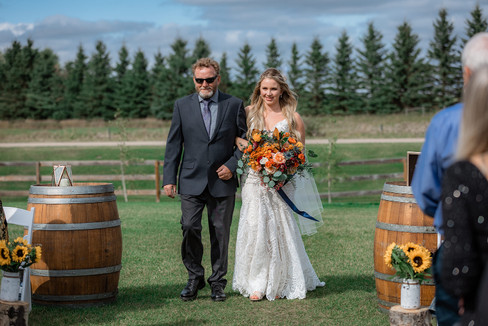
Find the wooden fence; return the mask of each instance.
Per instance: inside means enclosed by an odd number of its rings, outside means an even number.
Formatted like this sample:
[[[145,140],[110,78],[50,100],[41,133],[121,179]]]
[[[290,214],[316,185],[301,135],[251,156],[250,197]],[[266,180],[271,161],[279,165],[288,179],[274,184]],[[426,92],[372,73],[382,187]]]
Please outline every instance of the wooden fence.
[[[83,161],[69,161],[68,164],[72,166],[118,166],[121,170],[121,174],[110,174],[96,175],[78,174],[73,178],[75,183],[85,181],[122,181],[124,189],[115,191],[116,194],[125,196],[130,195],[155,195],[157,203],[160,201],[161,187],[161,175],[160,168],[164,162],[157,160],[146,160],[139,162],[131,163],[131,165],[139,165],[154,166],[154,173],[148,174],[130,174],[122,173],[123,169],[123,163],[119,160],[85,160]],[[10,162],[0,162],[0,167],[13,166],[20,167],[22,166],[31,167],[35,166],[36,175],[14,175],[0,176],[0,182],[11,182],[28,181],[40,184],[43,182],[50,182],[52,179],[52,174],[46,175],[41,175],[41,167],[51,167],[56,164],[60,164],[59,161],[14,161]],[[131,180],[145,180],[154,181],[155,189],[131,189],[125,190],[125,182]],[[0,190],[0,196],[28,196],[29,190],[22,190],[18,191],[12,190]]]
[[[163,161],[155,160],[147,160],[139,162],[131,163],[131,165],[142,165],[154,167],[154,172],[149,174],[132,174],[122,173],[123,169],[122,161],[116,160],[84,160],[82,161],[69,161],[68,164],[72,166],[119,166],[121,170],[121,174],[102,174],[98,175],[78,174],[74,177],[74,182],[101,181],[121,181],[123,185],[123,189],[114,191],[118,195],[148,195],[156,197],[156,202],[160,202],[161,190],[161,172],[160,168],[163,164]],[[52,178],[52,174],[41,174],[41,167],[51,167],[60,161],[18,161],[4,162],[0,161],[0,167],[35,167],[35,175],[0,175],[0,182],[34,182],[37,184],[44,182],[50,182]],[[350,176],[339,180],[341,182],[364,180],[373,180],[393,178],[406,178],[405,158],[390,158],[388,159],[375,159],[369,160],[347,161],[340,162],[338,166],[363,165],[399,163],[404,163],[404,173],[394,173]],[[361,191],[352,191],[334,192],[330,194],[331,198],[381,194],[382,190],[363,190]],[[138,180],[154,181],[154,189],[125,189],[125,181]],[[0,197],[5,196],[29,196],[29,190],[4,190],[0,189]],[[325,199],[329,194],[321,192],[320,196]],[[327,180],[317,180],[318,184]],[[320,166],[322,163],[315,163],[314,166]]]

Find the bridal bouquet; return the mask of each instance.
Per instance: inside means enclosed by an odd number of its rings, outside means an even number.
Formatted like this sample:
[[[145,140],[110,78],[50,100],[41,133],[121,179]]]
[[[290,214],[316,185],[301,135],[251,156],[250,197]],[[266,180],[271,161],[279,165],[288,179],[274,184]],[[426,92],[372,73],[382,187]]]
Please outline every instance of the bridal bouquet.
[[[307,162],[304,152],[304,145],[291,136],[288,132],[281,132],[276,129],[272,132],[266,131],[262,131],[255,129],[252,131],[251,138],[248,143],[248,147],[244,150],[242,158],[238,162],[237,174],[243,174],[245,168],[250,168],[258,173],[263,183],[270,188],[278,190],[297,173],[307,170],[311,168],[311,164]],[[311,150],[308,156],[316,156]]]
[[[5,240],[0,240],[0,266],[1,270],[8,272],[19,272],[19,267],[25,268],[37,262],[41,259],[41,246],[32,246],[28,244],[26,240],[21,237],[17,237],[14,242],[8,242]]]
[[[387,266],[396,270],[395,276],[404,279],[409,279],[416,280],[420,283],[425,280],[425,276],[430,276],[430,271],[432,256],[431,252],[424,247],[410,242],[404,245],[398,245],[393,242],[388,247],[384,256],[384,260]]]

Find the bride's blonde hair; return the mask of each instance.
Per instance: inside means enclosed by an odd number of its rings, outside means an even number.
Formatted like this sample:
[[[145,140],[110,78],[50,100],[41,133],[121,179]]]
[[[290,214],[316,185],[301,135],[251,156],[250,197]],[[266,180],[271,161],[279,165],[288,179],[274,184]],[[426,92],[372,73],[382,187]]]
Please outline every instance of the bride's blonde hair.
[[[297,107],[297,95],[291,90],[286,82],[286,78],[282,75],[280,71],[274,68],[268,68],[262,73],[258,82],[255,87],[250,99],[250,106],[247,117],[248,134],[247,135],[249,139],[253,129],[257,129],[262,130],[266,129],[264,118],[265,108],[263,100],[260,93],[261,82],[265,79],[271,79],[275,81],[279,84],[282,94],[279,99],[279,104],[282,110],[282,112],[287,121],[289,126],[290,134],[298,138],[302,137],[296,128],[297,123],[295,118],[295,114]]]

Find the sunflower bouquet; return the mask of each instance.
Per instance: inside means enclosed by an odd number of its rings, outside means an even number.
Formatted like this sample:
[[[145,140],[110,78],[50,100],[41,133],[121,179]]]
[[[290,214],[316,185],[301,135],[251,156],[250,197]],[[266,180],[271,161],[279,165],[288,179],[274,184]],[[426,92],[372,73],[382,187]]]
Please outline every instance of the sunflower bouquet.
[[[0,240],[0,266],[1,270],[8,272],[18,272],[20,268],[25,268],[39,261],[41,257],[41,246],[33,246],[27,243],[27,241],[21,237],[17,237],[13,242],[8,242],[5,240]]]
[[[243,152],[243,156],[238,162],[237,174],[243,174],[246,168],[250,168],[259,174],[262,183],[270,188],[278,190],[297,173],[311,169],[311,164],[306,161],[304,150],[304,145],[293,137],[287,132],[281,132],[275,128],[273,132],[265,131],[254,129],[248,142],[248,146]],[[309,151],[308,156],[316,156],[313,152]]]
[[[432,253],[423,246],[410,242],[404,245],[398,245],[393,242],[388,247],[384,256],[384,261],[388,267],[395,269],[396,273],[394,276],[404,279],[410,279],[418,281],[420,283],[425,280],[425,277],[430,276],[430,270],[432,259]]]

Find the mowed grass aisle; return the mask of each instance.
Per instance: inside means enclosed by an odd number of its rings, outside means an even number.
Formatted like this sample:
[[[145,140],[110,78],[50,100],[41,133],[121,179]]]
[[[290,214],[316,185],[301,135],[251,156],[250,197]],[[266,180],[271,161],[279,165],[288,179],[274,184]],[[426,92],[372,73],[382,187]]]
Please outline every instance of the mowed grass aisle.
[[[123,268],[120,275],[119,293],[115,304],[98,307],[75,309],[34,305],[30,316],[29,325],[248,325],[389,325],[388,316],[378,311],[373,272],[373,247],[375,224],[378,208],[378,204],[334,204],[325,206],[324,217],[325,224],[315,236],[303,238],[306,248],[313,265],[320,279],[326,281],[326,286],[308,294],[305,300],[285,300],[252,302],[231,290],[232,275],[235,258],[235,243],[238,221],[239,201],[235,211],[230,245],[228,285],[226,289],[229,298],[224,302],[213,302],[210,298],[210,289],[208,285],[199,294],[198,299],[192,302],[181,302],[179,294],[186,283],[187,275],[180,258],[180,246],[181,234],[179,220],[179,202],[166,199],[161,203],[143,202],[123,202],[119,196],[118,206],[123,236]],[[206,220],[203,225],[203,237],[205,246],[204,267],[210,269],[208,230]],[[26,201],[9,201],[9,206],[26,207]]]

